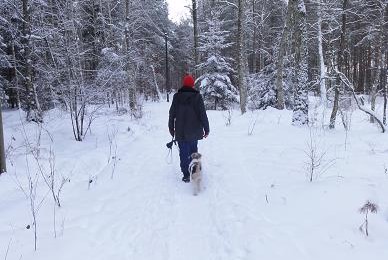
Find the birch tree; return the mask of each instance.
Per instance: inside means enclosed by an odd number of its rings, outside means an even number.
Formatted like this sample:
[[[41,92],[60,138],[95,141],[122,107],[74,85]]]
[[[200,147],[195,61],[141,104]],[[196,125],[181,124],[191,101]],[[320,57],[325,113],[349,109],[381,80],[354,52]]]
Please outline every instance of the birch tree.
[[[318,0],[317,3],[317,9],[318,7],[317,13],[318,19],[317,19],[318,45],[319,70],[319,86],[321,103],[322,103],[325,108],[327,105],[327,101],[326,80],[326,67],[323,48],[323,43],[322,22],[323,24],[322,17],[322,5],[324,4],[324,0]]]

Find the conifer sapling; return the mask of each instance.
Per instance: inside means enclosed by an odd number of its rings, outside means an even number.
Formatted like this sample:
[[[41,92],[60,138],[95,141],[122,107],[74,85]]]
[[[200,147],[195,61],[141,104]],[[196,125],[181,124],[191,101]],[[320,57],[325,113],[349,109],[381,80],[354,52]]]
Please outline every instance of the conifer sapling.
[[[363,226],[365,226],[365,233],[367,237],[369,235],[368,226],[368,214],[371,213],[377,213],[378,209],[378,206],[374,203],[373,203],[368,200],[359,210],[360,214],[365,214],[365,219],[361,226],[359,227],[359,231],[364,232]]]

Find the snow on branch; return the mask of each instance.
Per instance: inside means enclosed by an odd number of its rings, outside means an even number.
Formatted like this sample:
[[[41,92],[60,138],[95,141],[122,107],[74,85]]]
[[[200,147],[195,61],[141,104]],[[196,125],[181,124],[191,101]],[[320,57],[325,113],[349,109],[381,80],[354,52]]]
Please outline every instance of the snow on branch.
[[[230,6],[232,6],[236,8],[237,8],[239,7],[235,4],[229,1],[223,1],[221,0],[218,2],[223,3],[224,3]]]

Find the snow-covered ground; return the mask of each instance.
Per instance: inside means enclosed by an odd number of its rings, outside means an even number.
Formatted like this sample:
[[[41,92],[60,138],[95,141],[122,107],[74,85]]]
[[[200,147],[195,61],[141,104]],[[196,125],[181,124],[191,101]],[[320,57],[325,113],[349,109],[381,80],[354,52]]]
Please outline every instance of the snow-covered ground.
[[[242,116],[236,109],[233,113],[230,127],[225,125],[227,112],[208,111],[211,129],[210,136],[199,144],[204,166],[204,191],[198,196],[193,196],[191,185],[181,182],[178,153],[176,146],[170,159],[165,145],[170,139],[167,128],[168,103],[145,104],[143,120],[132,120],[127,116],[118,116],[107,110],[97,118],[84,142],[74,142],[70,122],[66,114],[56,111],[49,112],[37,146],[39,132],[34,124],[21,124],[19,111],[3,112],[6,146],[11,145],[8,161],[8,173],[0,176],[0,258],[8,260],[109,260],[179,260],[294,259],[301,260],[388,259],[388,139],[377,127],[368,123],[368,118],[361,112],[353,112],[351,130],[346,134],[339,121],[336,130],[324,130],[320,128],[300,128],[291,126],[291,112],[271,109],[247,113]],[[63,177],[68,178],[60,194],[61,208],[56,208],[52,196],[39,171],[35,159],[28,155],[32,147],[40,147],[37,157],[41,164],[43,173],[49,174],[48,160],[54,161],[57,186]],[[309,182],[307,177],[308,143],[317,144],[316,154],[323,156],[313,182]],[[39,182],[34,201],[37,209],[37,251],[34,251],[34,235],[27,175]],[[369,237],[358,230],[365,217],[358,211],[368,199],[379,206],[377,214],[369,214]],[[50,159],[50,148],[55,157]]]

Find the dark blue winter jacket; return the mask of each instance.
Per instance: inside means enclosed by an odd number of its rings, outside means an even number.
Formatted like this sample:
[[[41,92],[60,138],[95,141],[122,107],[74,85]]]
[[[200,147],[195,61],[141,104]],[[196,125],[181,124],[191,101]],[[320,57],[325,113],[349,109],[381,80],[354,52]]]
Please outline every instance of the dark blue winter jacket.
[[[204,135],[209,134],[209,124],[203,100],[201,94],[196,89],[188,87],[182,87],[174,96],[170,109],[169,114],[169,122],[168,124],[171,135],[175,134],[175,139],[179,141],[193,141],[202,139]]]

